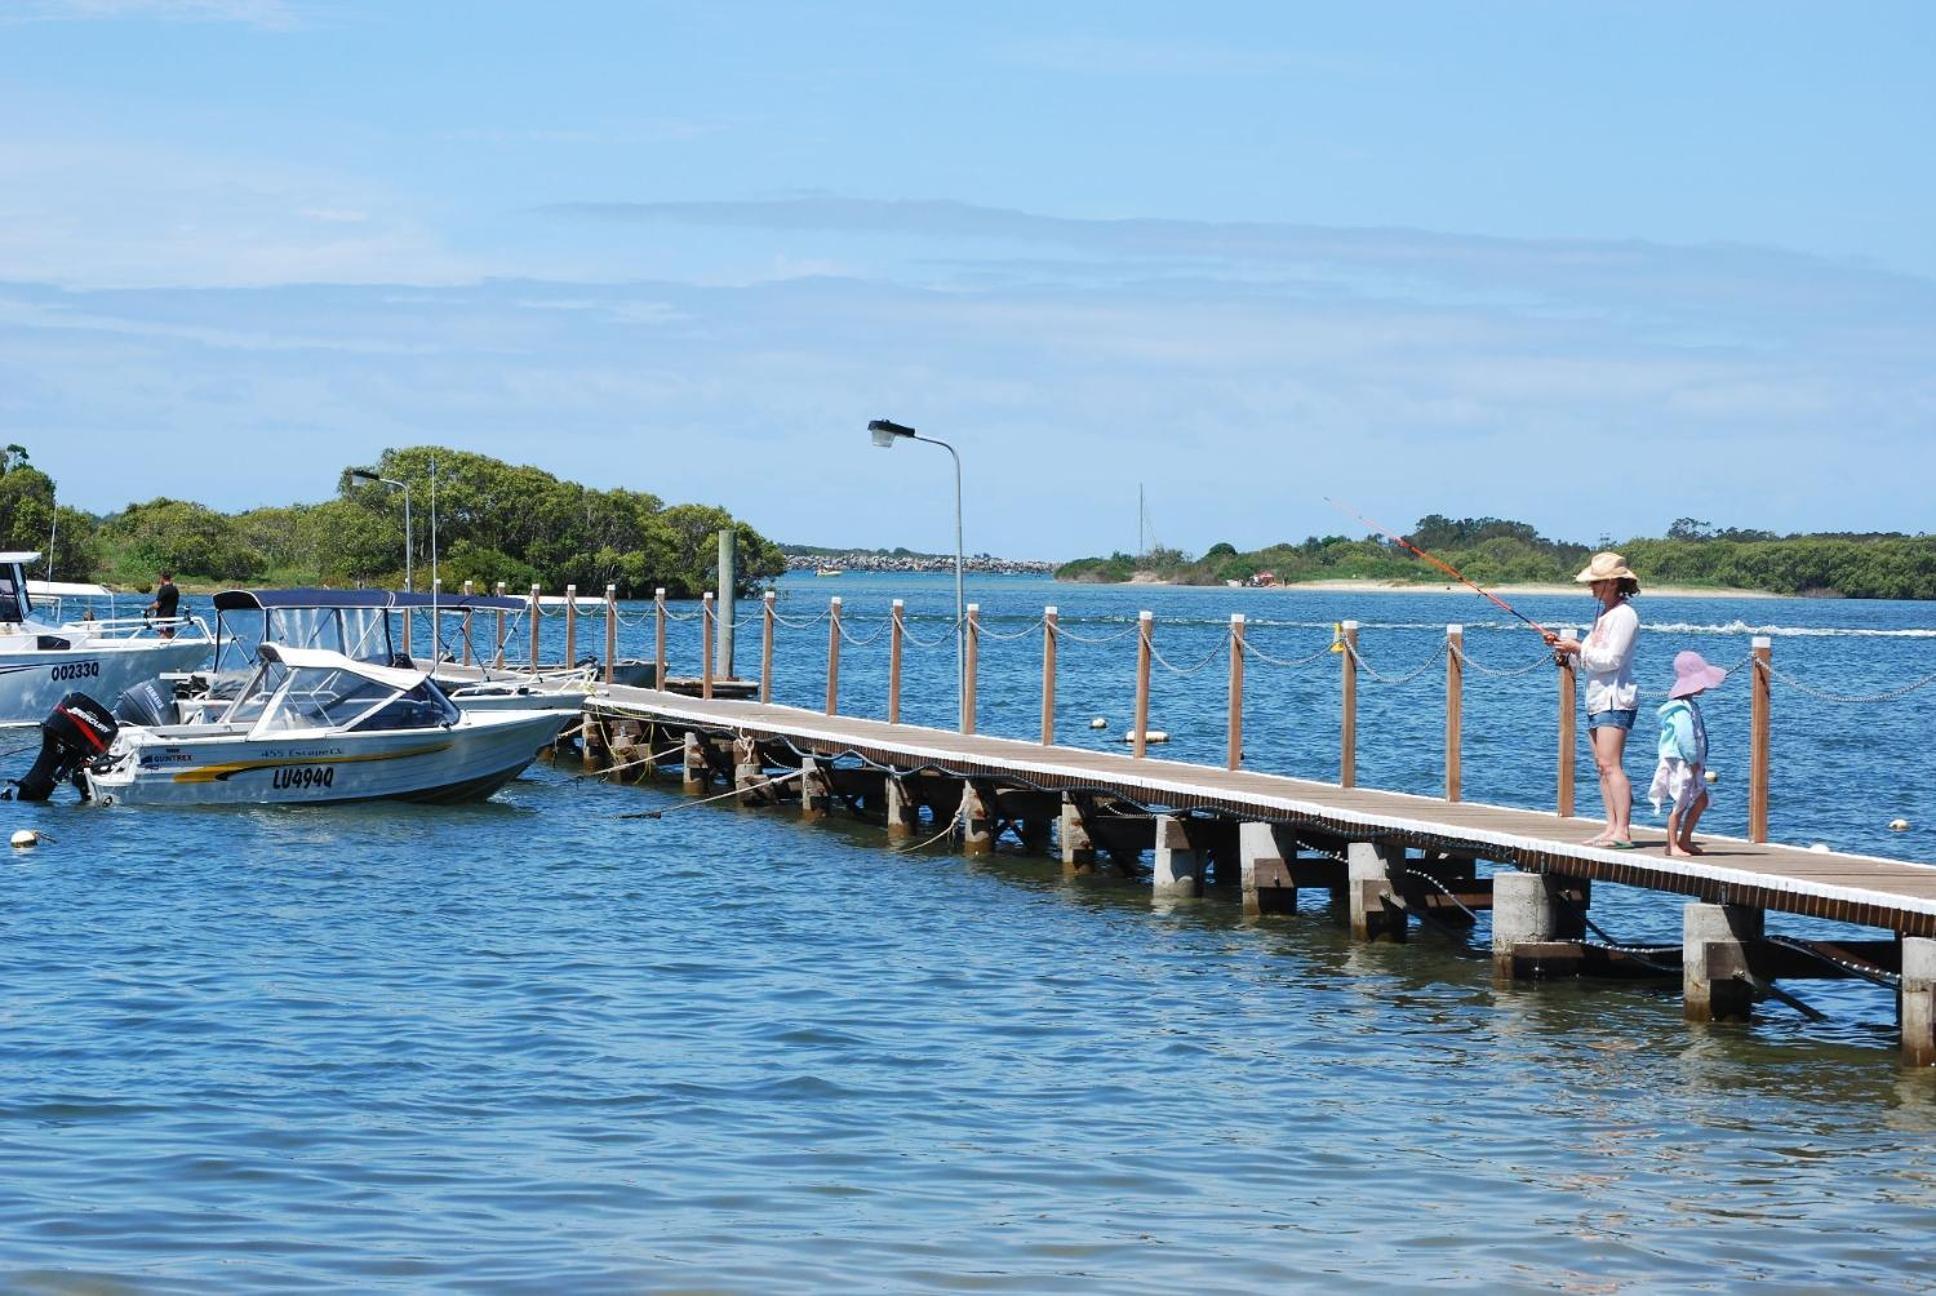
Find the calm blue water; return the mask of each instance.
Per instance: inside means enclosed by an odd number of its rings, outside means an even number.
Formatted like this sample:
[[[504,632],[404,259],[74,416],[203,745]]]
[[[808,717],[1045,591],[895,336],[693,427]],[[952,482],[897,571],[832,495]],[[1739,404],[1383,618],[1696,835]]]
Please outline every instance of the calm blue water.
[[[1770,1282],[1778,1288],[1926,1289],[1928,1239],[1936,1225],[1936,1076],[1895,1066],[1890,997],[1861,985],[1797,985],[1831,1020],[1813,1025],[1776,1006],[1752,1026],[1685,1027],[1675,991],[1596,984],[1496,991],[1472,943],[1422,932],[1407,946],[1353,946],[1324,911],[1245,923],[1232,896],[1153,907],[1145,887],[1012,856],[970,865],[943,850],[889,857],[872,829],[704,806],[651,822],[617,815],[680,802],[666,787],[618,787],[544,766],[480,807],[182,812],[10,805],[8,826],[37,825],[57,838],[0,872],[0,1287],[8,1290],[1173,1291],[1319,1287],[1649,1290]],[[1154,608],[1160,648],[1180,666],[1204,655],[1233,608],[1253,616],[1252,641],[1287,659],[1321,649],[1334,619],[1355,614],[1373,667],[1399,675],[1437,649],[1445,620],[1464,620],[1473,659],[1512,668],[1539,655],[1531,635],[1490,626],[1473,598],[1067,588],[1023,580],[973,584],[991,631],[1019,629],[1051,600],[1075,632],[1101,636]],[[1777,690],[1775,835],[1928,859],[1930,692],[1883,707],[1840,707]],[[1651,683],[1683,645],[1726,665],[1746,654],[1746,626],[1777,626],[1776,663],[1802,680],[1859,693],[1936,671],[1931,610],[1909,604],[1644,601]],[[1552,798],[1553,677],[1468,681],[1468,795],[1542,806]],[[1336,773],[1336,658],[1299,670],[1251,669],[1251,763],[1322,778]],[[1363,688],[1361,780],[1424,791],[1438,785],[1438,666],[1415,685]],[[1071,741],[1103,742],[1127,726],[1134,645],[1063,646],[1060,726]],[[924,637],[946,633],[949,582],[857,577],[785,583],[784,614],[809,617],[839,592],[857,636],[902,595]],[[1192,677],[1161,675],[1153,719],[1183,760],[1221,756],[1222,663]],[[982,728],[1033,735],[1040,646],[1034,637],[985,647]],[[1730,684],[1709,707],[1722,783],[1714,827],[1738,828],[1746,702]],[[817,703],[824,688],[825,626],[781,631],[781,700]],[[1595,914],[1621,936],[1678,935],[1676,901],[1601,888]],[[909,656],[908,718],[949,720],[952,653],[942,646]],[[842,654],[845,706],[879,713],[885,640]],[[1580,616],[1585,601],[1525,602],[1535,617]],[[696,662],[696,626],[678,624],[674,661]],[[627,625],[626,653],[648,654],[650,626]]]

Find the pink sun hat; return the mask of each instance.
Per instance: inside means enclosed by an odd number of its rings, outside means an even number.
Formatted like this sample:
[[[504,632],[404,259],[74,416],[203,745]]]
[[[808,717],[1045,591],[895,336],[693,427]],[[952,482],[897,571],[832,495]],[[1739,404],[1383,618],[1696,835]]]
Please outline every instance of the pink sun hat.
[[[1674,658],[1675,681],[1670,693],[1670,699],[1680,699],[1720,685],[1727,679],[1727,670],[1710,665],[1695,651],[1682,651]]]

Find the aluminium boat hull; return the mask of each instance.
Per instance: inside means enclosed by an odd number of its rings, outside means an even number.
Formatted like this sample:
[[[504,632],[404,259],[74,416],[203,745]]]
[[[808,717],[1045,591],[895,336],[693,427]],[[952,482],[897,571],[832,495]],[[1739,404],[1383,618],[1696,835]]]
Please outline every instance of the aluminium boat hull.
[[[448,802],[484,799],[523,770],[571,717],[566,712],[528,711],[470,715],[450,727],[353,732],[305,737],[300,734],[252,737],[223,725],[188,725],[123,732],[114,768],[87,776],[92,797],[108,804],[189,806],[251,804],[321,805],[383,799]]]
[[[0,649],[0,725],[38,725],[67,693],[80,690],[112,707],[125,689],[172,672],[185,672],[199,667],[208,657],[209,643],[200,637],[175,641],[152,639],[110,640],[63,649]],[[71,631],[64,627],[58,633],[64,636]]]

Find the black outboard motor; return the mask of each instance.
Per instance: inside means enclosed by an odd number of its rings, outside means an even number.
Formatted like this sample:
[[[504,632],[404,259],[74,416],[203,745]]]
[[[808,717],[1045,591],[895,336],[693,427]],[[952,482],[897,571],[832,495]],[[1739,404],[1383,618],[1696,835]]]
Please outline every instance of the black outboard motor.
[[[181,722],[178,700],[172,687],[166,687],[157,681],[144,681],[125,690],[116,702],[113,712],[115,718],[123,724],[130,724],[149,728],[175,725]]]
[[[87,791],[77,776],[83,767],[105,755],[119,731],[119,724],[106,708],[84,693],[69,692],[42,723],[43,746],[29,774],[13,784],[13,799],[32,802],[46,802],[60,782],[73,778],[85,797]]]

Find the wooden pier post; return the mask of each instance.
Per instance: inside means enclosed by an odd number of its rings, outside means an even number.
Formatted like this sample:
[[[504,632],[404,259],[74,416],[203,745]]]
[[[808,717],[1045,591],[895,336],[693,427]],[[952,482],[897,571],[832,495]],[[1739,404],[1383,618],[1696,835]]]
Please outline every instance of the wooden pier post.
[[[1748,803],[1748,839],[1755,843],[1765,843],[1768,839],[1770,768],[1771,682],[1772,638],[1756,635],[1751,641],[1751,748]]]
[[[1153,898],[1194,898],[1203,895],[1204,853],[1192,846],[1187,827],[1181,819],[1171,815],[1158,815],[1155,820]]]
[[[654,689],[665,690],[667,686],[666,673],[667,667],[666,634],[667,610],[665,604],[665,589],[659,586],[654,593],[655,626]]]
[[[1755,993],[1749,977],[1749,947],[1763,937],[1765,913],[1760,908],[1692,902],[1684,908],[1683,960],[1684,1015],[1688,1021],[1746,1020],[1751,1016]]]
[[[900,715],[902,659],[904,648],[904,600],[896,599],[891,602],[887,711],[887,721],[891,724],[899,724]]]
[[[832,807],[831,783],[823,766],[814,758],[806,758],[801,761],[800,792],[801,818],[807,821],[815,821],[825,817]]]
[[[541,586],[535,582],[530,588],[528,613],[530,621],[529,637],[530,643],[530,670],[534,676],[538,673],[539,667],[541,616]]]
[[[759,699],[762,704],[771,702],[773,653],[776,618],[776,592],[770,589],[764,592],[762,600],[762,637]]]
[[[714,604],[714,592],[708,590],[702,594],[701,616],[702,625],[701,699],[711,699],[713,695]]]
[[[1403,849],[1370,842],[1353,842],[1348,845],[1346,879],[1352,936],[1365,941],[1388,940],[1402,942],[1410,935],[1408,913],[1396,904],[1397,889],[1390,878],[1389,865],[1404,861]]]
[[[1230,615],[1230,649],[1228,679],[1228,698],[1226,767],[1233,771],[1241,768],[1243,753],[1244,673],[1245,630],[1246,620],[1244,613],[1238,612]]]
[[[1151,657],[1153,645],[1153,612],[1145,610],[1139,613],[1137,644],[1135,699],[1131,739],[1133,757],[1142,758],[1146,755],[1149,703]]]
[[[961,733],[972,735],[976,732],[979,641],[979,603],[968,603],[965,609],[965,649]]]
[[[505,611],[500,608],[496,614],[495,647],[492,666],[502,670],[505,660],[505,650],[507,634],[507,620]],[[506,594],[506,582],[500,581],[495,584],[495,595],[502,599]]]
[[[1492,875],[1492,960],[1495,979],[1503,982],[1540,976],[1538,960],[1523,960],[1516,954],[1520,947],[1581,939],[1585,935],[1584,912],[1577,899],[1568,900],[1567,891],[1583,892],[1588,884],[1552,875],[1503,870]]]
[[[1462,714],[1464,667],[1464,641],[1462,624],[1447,625],[1447,669],[1445,731],[1445,798],[1450,802],[1460,802],[1462,793]]]
[[[689,730],[685,733],[682,748],[682,792],[693,795],[705,792],[709,785],[710,772],[701,738],[697,732]]]
[[[911,839],[918,829],[920,817],[920,803],[913,795],[908,782],[903,778],[891,773],[885,776],[884,785],[887,835],[890,841]]]
[[[1295,835],[1281,834],[1275,825],[1265,822],[1244,822],[1239,825],[1238,843],[1243,913],[1248,916],[1296,912],[1297,888],[1287,858],[1296,856]]]
[[[1558,661],[1558,784],[1556,809],[1558,817],[1567,818],[1575,815],[1575,794],[1577,747],[1577,671],[1572,656],[1565,656]],[[1575,626],[1558,629],[1560,638],[1573,638],[1576,633]]]
[[[606,625],[604,659],[604,684],[613,684],[618,650],[618,617],[616,585],[608,582],[605,593],[605,607]]]
[[[830,597],[829,619],[829,637],[825,701],[825,715],[838,715],[839,666],[842,635],[841,631],[842,601],[841,596]]]
[[[1344,650],[1341,656],[1341,722],[1340,787],[1354,788],[1356,779],[1357,697],[1357,648],[1360,625],[1356,620],[1347,620],[1340,624],[1340,635]]]
[[[1899,994],[1899,1018],[1902,1060],[1905,1064],[1918,1067],[1936,1065],[1936,938],[1904,937],[1901,942],[1901,976]]]
[[[1056,606],[1045,606],[1043,616],[1044,637],[1043,644],[1042,685],[1040,722],[1041,741],[1042,745],[1052,745],[1054,741],[1054,726],[1059,614]]]
[[[565,642],[564,665],[569,669],[577,664],[576,643],[577,600],[575,584],[568,584],[565,593]]]
[[[992,853],[994,846],[994,823],[987,800],[978,786],[971,780],[964,780],[958,812],[959,828],[962,835],[964,855],[980,856]]]
[[[1061,796],[1061,805],[1058,824],[1058,839],[1064,875],[1088,874],[1094,871],[1095,847],[1084,818],[1082,804],[1073,793],[1064,792]]]

